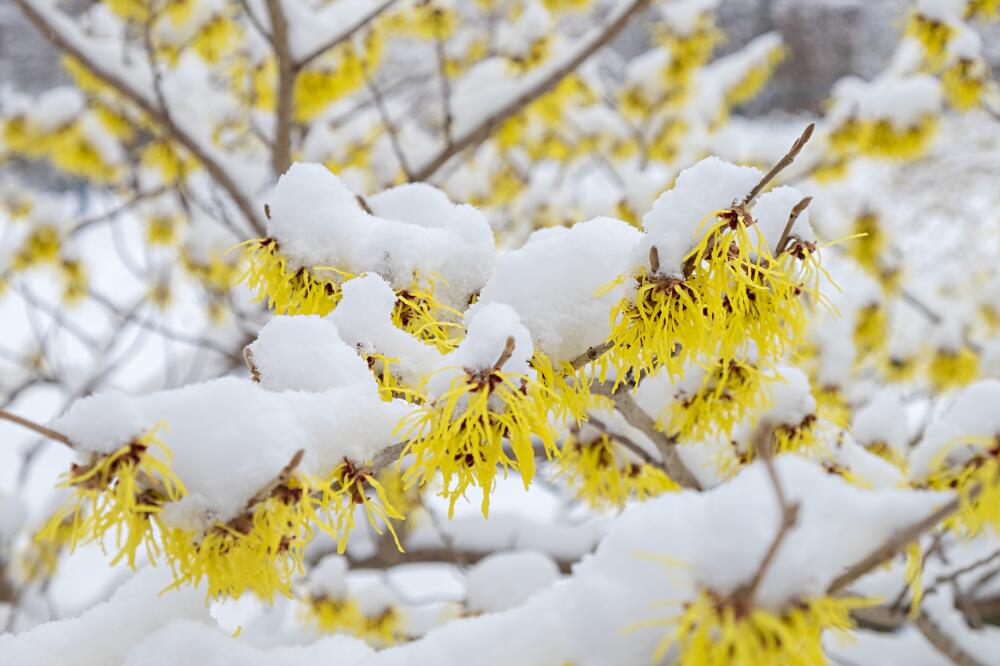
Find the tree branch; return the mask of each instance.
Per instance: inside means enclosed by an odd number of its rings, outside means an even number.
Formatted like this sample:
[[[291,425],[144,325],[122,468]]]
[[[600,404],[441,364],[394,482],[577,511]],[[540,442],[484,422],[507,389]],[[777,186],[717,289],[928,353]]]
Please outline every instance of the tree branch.
[[[383,2],[346,29],[329,40],[309,52],[295,62],[295,69],[300,70],[329,50],[337,46],[350,38],[356,33],[370,23],[396,3],[398,0],[384,0]]]
[[[26,18],[54,47],[75,59],[93,75],[134,104],[199,161],[215,182],[226,191],[256,233],[264,235],[264,226],[256,213],[254,207],[233,179],[194,138],[181,128],[152,102],[121,78],[106,69],[93,58],[73,43],[71,39],[57,30],[29,0],[14,0]]]
[[[52,440],[59,442],[72,449],[76,448],[71,440],[65,435],[35,422],[2,409],[0,409],[0,419],[6,420],[14,423]]]
[[[575,71],[587,60],[616,36],[634,16],[649,5],[649,0],[633,0],[614,17],[600,32],[564,63],[495,112],[484,119],[477,125],[456,137],[437,154],[414,171],[411,181],[426,181],[454,156],[464,150],[475,147],[490,137],[497,128],[532,102],[549,91],[568,75]]]
[[[954,639],[950,636],[929,616],[925,613],[921,612],[913,622],[922,635],[943,655],[958,666],[983,666],[983,664],[966,652],[957,643]]]
[[[275,129],[272,152],[272,168],[276,177],[284,173],[291,164],[291,140],[294,84],[296,76],[296,71],[290,50],[288,24],[280,0],[266,0],[271,27],[271,41],[277,62],[278,74],[278,85],[275,110]]]
[[[815,123],[810,123],[796,140],[788,151],[757,184],[746,196],[741,203],[741,207],[745,207],[751,204],[756,198],[778,174],[793,163],[795,159],[811,138],[815,129]]]

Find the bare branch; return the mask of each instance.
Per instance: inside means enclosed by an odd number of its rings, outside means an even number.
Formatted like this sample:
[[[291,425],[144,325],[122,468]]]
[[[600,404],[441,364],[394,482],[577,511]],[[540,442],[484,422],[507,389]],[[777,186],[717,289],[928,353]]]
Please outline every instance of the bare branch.
[[[664,468],[669,476],[682,487],[698,490],[702,487],[682,462],[676,447],[676,440],[668,436],[657,428],[655,422],[634,400],[623,383],[616,392],[609,383],[595,383],[592,388],[593,393],[610,397],[614,402],[616,408],[631,425],[639,430],[653,442],[661,456]]]
[[[916,618],[913,623],[923,636],[943,655],[957,666],[984,666],[981,662],[970,655],[929,616],[922,612]]]
[[[649,5],[649,0],[632,0],[625,9],[620,11],[596,36],[589,41],[564,63],[495,112],[459,136],[414,172],[410,181],[426,181],[454,156],[464,150],[475,147],[490,137],[497,128],[532,102],[549,91],[567,76],[577,70],[582,64],[603,47],[623,29],[634,16]]]
[[[290,48],[288,25],[280,0],[267,0],[266,4],[271,26],[271,41],[277,62],[278,74],[278,85],[275,109],[275,129],[272,153],[272,166],[275,176],[283,174],[291,164],[291,141],[294,83],[297,75]]]
[[[190,135],[176,124],[153,103],[124,80],[108,70],[77,46],[72,40],[55,28],[29,0],[14,0],[29,22],[59,50],[75,59],[93,75],[134,104],[199,161],[215,182],[226,191],[256,233],[264,235],[264,227],[250,201],[227,171]]]
[[[828,589],[828,594],[832,594],[842,591],[848,586],[875,568],[888,561],[907,545],[912,542],[950,516],[958,510],[961,501],[959,497],[955,497],[923,519],[894,534],[884,543],[863,559],[849,568],[832,582]],[[980,493],[978,487],[970,495],[970,500],[974,500]]]
[[[810,123],[796,140],[790,149],[779,161],[754,187],[746,196],[740,204],[744,208],[752,203],[756,198],[779,173],[792,164],[811,137],[815,129],[815,123]]]
[[[396,3],[398,0],[385,0],[370,12],[325,43],[315,48],[297,61],[294,66],[298,71],[329,50],[335,47],[349,39]]]
[[[76,448],[69,438],[63,434],[35,422],[2,409],[0,409],[0,418],[14,423],[52,440],[63,444],[71,449]]]
[[[646,464],[662,468],[663,463],[647,452],[644,448],[627,436],[619,433],[612,432],[604,422],[592,415],[588,415],[586,420],[596,429],[605,435],[622,445]]]
[[[800,216],[808,207],[812,201],[812,197],[805,197],[793,207],[790,213],[789,218],[784,228],[775,248],[775,257],[785,251],[787,243],[789,242],[791,231],[795,223]]]

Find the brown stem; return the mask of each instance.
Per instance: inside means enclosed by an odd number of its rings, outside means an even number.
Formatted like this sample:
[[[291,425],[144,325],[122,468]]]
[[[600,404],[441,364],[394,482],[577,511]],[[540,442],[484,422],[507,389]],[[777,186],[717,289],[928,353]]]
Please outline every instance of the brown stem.
[[[663,468],[663,463],[647,452],[644,448],[627,436],[619,433],[612,432],[604,422],[592,415],[588,415],[586,421],[603,434],[619,443],[640,459],[643,463],[657,467]]]
[[[275,132],[272,153],[272,168],[276,177],[284,173],[291,164],[291,140],[293,105],[294,101],[293,97],[296,72],[290,49],[287,19],[281,6],[280,0],[267,0],[266,4],[271,26],[271,39],[277,63],[278,73],[278,86],[275,113]]]
[[[274,479],[273,479],[250,498],[245,505],[245,510],[248,511],[258,504],[268,499],[273,494],[274,490],[289,480],[292,474],[302,461],[305,453],[304,449],[299,449],[282,469]]]
[[[702,488],[697,480],[686,467],[680,457],[676,446],[677,442],[657,428],[654,420],[637,404],[629,393],[625,384],[614,391],[610,383],[594,383],[592,393],[610,397],[614,402],[616,408],[629,423],[640,431],[653,442],[661,456],[664,468],[669,476],[682,487],[698,490]]]
[[[961,502],[960,497],[955,497],[923,519],[894,534],[884,543],[863,559],[850,567],[833,581],[828,588],[828,594],[834,594],[843,590],[848,586],[875,568],[888,561],[907,545],[917,539],[924,533],[935,527],[957,511]],[[980,493],[977,487],[970,495],[970,500],[974,500]]]
[[[49,439],[59,442],[72,449],[76,448],[71,440],[65,435],[42,425],[4,410],[0,409],[0,418],[14,423],[37,433]]]
[[[386,0],[362,17],[356,22],[327,42],[315,48],[297,61],[294,66],[299,71],[329,50],[345,42],[397,2],[397,0]]]
[[[511,357],[515,349],[516,343],[514,336],[509,336],[506,340],[504,348],[493,366],[493,370],[498,371],[502,368]]]
[[[617,14],[601,31],[563,64],[552,71],[548,75],[476,125],[456,138],[412,174],[411,181],[426,181],[454,156],[464,150],[475,147],[490,137],[497,128],[532,102],[549,91],[581,65],[619,33],[634,16],[649,5],[650,0],[632,0],[628,6]]]
[[[750,205],[756,198],[779,173],[792,164],[798,155],[812,136],[815,129],[815,123],[810,123],[785,155],[779,161],[754,187],[746,196],[739,206],[744,208]]]
[[[795,223],[800,216],[808,207],[812,201],[812,197],[805,197],[793,207],[790,213],[789,218],[784,228],[775,248],[775,257],[779,255],[785,250],[790,238],[791,231]]]
[[[925,613],[920,613],[913,622],[916,627],[924,637],[930,643],[943,655],[957,666],[984,666],[981,662],[970,655],[929,616]]]
[[[230,175],[190,135],[174,123],[168,115],[124,80],[106,69],[93,58],[85,53],[47,21],[45,17],[27,0],[14,0],[27,19],[54,47],[75,59],[93,75],[134,104],[201,163],[212,178],[228,194],[254,231],[260,235],[264,235],[264,227],[257,215],[254,207]]]

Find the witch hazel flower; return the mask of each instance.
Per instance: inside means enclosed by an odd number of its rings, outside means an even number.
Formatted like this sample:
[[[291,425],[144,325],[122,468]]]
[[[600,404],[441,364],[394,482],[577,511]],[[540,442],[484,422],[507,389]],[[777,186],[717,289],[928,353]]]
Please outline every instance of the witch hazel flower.
[[[513,309],[497,302],[480,309],[467,321],[467,335],[454,351],[444,356],[425,383],[427,401],[400,422],[398,430],[406,443],[405,454],[413,454],[413,462],[405,472],[408,484],[426,485],[440,472],[444,483],[440,495],[449,499],[449,515],[453,514],[455,504],[471,485],[483,492],[482,511],[486,516],[498,466],[519,472],[527,489],[534,475],[534,436],[539,438],[546,453],[554,451],[554,431],[549,419],[549,394],[539,383],[530,365],[533,350],[530,335]]]

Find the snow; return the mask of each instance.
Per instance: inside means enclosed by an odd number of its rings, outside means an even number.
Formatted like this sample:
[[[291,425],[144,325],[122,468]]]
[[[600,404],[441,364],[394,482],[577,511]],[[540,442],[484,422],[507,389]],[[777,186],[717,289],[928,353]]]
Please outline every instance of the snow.
[[[642,219],[645,233],[632,260],[638,265],[648,263],[649,249],[655,245],[659,254],[661,272],[675,276],[681,276],[684,258],[707,231],[714,218],[714,212],[728,209],[747,194],[764,174],[759,170],[727,163],[715,157],[708,157],[678,174],[674,187],[660,196]]]
[[[374,214],[367,213],[357,198],[338,177],[321,165],[296,163],[279,179],[271,200],[268,233],[279,241],[280,252],[290,260],[290,271],[300,267],[337,269],[354,275],[366,272],[378,273],[397,290],[410,288],[415,278],[435,280],[439,286],[438,295],[447,305],[464,309],[470,295],[482,287],[492,270],[493,256],[493,236],[485,217],[471,206],[452,204],[440,190],[424,184],[403,185],[369,197],[367,203]]]
[[[7,634],[0,635],[0,652],[8,662],[24,666],[102,666],[122,663],[131,648],[172,620],[183,618],[192,621],[210,622],[203,595],[196,588],[187,588],[164,595],[159,594],[170,582],[169,570],[148,568],[142,570],[123,586],[106,602],[95,605],[78,617],[43,624],[17,635]]]
[[[256,340],[248,346],[255,366],[259,372],[261,386],[271,391],[295,390],[317,392],[344,386],[374,384],[374,379],[365,362],[354,349],[340,338],[336,324],[332,320],[313,316],[275,316],[262,328]]]
[[[533,594],[555,583],[559,577],[558,567],[550,556],[534,551],[505,552],[495,553],[485,558],[470,569],[466,579],[466,605],[469,610],[476,613],[498,612],[521,605]]]
[[[609,310],[623,297],[625,286],[619,285],[598,297],[597,292],[627,271],[630,254],[640,235],[634,228],[620,221],[607,218],[599,218],[567,227],[555,227],[535,232],[521,248],[499,255],[493,275],[483,288],[479,300],[468,312],[471,317],[491,303],[504,303],[516,310],[523,324],[531,333],[534,344],[554,361],[570,360],[604,341],[610,333]]]

